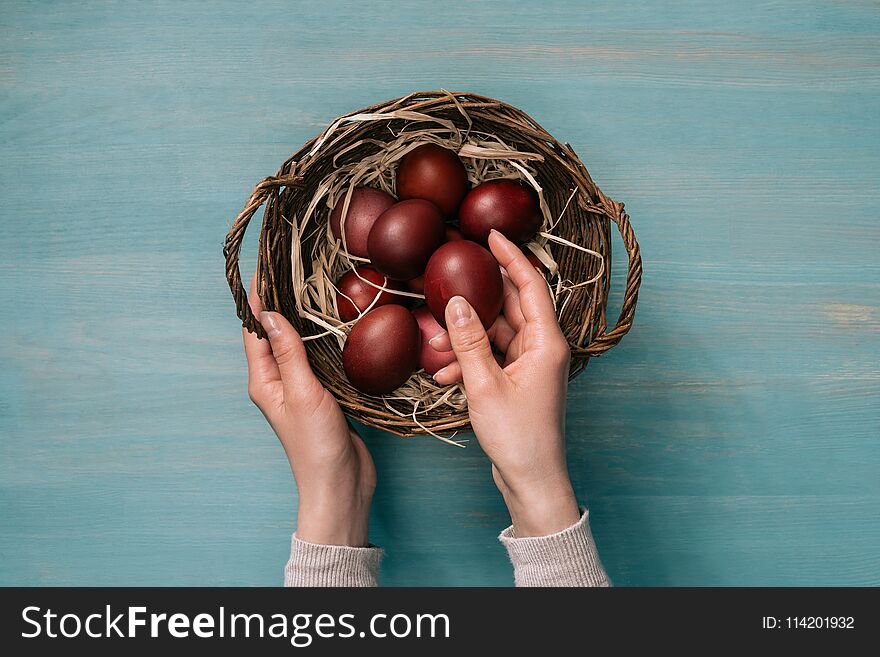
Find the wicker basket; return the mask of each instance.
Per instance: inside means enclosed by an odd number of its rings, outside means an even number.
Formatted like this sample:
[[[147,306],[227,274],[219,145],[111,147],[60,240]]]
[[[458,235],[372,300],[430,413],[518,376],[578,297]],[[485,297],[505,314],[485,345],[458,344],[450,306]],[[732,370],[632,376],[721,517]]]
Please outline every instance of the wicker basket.
[[[229,232],[225,242],[226,273],[240,319],[249,331],[265,336],[249,306],[238,263],[244,233],[255,212],[265,203],[257,266],[258,289],[264,308],[284,314],[303,336],[314,372],[351,418],[401,436],[446,434],[470,430],[465,397],[460,386],[439,387],[426,373],[414,374],[403,393],[373,398],[354,389],[345,378],[341,361],[341,346],[349,326],[334,318],[335,304],[325,290],[343,269],[355,264],[333,239],[327,225],[330,206],[356,182],[392,190],[395,159],[421,141],[433,141],[458,149],[473,184],[485,178],[515,175],[528,181],[539,190],[546,220],[542,235],[532,247],[543,260],[552,259],[547,281],[555,300],[560,325],[571,346],[571,377],[584,370],[590,356],[598,356],[617,344],[632,324],[642,272],[639,247],[623,204],[608,198],[595,184],[570,145],[558,142],[522,111],[504,103],[474,94],[433,91],[415,93],[340,117],[285,162],[278,173],[259,182]],[[610,282],[612,221],[619,229],[629,260],[621,314],[609,330],[605,311]]]

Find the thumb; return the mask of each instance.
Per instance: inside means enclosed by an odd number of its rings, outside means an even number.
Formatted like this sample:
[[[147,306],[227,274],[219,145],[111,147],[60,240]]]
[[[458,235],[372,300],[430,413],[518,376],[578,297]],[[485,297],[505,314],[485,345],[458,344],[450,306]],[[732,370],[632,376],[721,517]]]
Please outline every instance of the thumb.
[[[285,391],[301,389],[313,382],[318,382],[309,364],[304,345],[298,333],[283,315],[275,312],[263,311],[260,315],[260,321],[264,328],[271,346],[273,355],[276,361]]]
[[[467,300],[460,296],[455,296],[449,301],[445,310],[445,317],[451,345],[461,369],[465,388],[472,390],[494,382],[501,371],[492,353],[489,339],[480,319]]]

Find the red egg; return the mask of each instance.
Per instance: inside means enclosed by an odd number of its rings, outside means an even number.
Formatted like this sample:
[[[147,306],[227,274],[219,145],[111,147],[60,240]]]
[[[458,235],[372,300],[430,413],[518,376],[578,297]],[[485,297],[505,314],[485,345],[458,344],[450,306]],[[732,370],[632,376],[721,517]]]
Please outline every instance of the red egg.
[[[469,302],[478,315],[484,327],[488,328],[496,319],[502,307],[503,290],[502,279],[498,262],[489,251],[472,241],[462,240],[449,242],[439,248],[430,259],[425,272],[425,295],[427,304],[438,323],[445,328],[445,309],[448,302],[453,296],[462,296]]]
[[[410,311],[398,305],[390,304],[371,310],[356,323],[348,335],[342,352],[343,368],[350,383],[358,390],[370,395],[381,395],[390,393],[404,383],[418,367],[420,348],[420,328]]]
[[[429,143],[412,150],[402,158],[397,171],[397,194],[401,200],[417,198],[432,201],[446,217],[453,215],[467,192],[468,186],[467,174],[463,164],[455,152],[437,145]]]
[[[407,285],[410,291],[420,294],[424,294],[424,275],[422,275],[407,281]]]
[[[428,260],[432,254],[445,240],[445,225],[437,207],[428,201],[420,199],[411,199],[397,203],[385,211],[374,223],[368,238],[367,249],[373,265],[381,272],[392,279],[405,280],[414,278],[422,274]]]
[[[407,285],[410,291],[420,294],[424,294],[424,275],[422,275],[408,281],[407,280]],[[447,224],[446,229],[446,241],[456,241],[465,239],[461,232],[455,227]]]
[[[460,229],[466,238],[485,244],[492,228],[498,231],[515,243],[520,244],[529,240],[536,234],[543,222],[537,194],[534,189],[516,180],[500,179],[484,182],[473,189],[464,199],[459,210],[459,219]]]
[[[429,340],[443,333],[444,330],[435,319],[427,306],[421,306],[412,311],[420,329],[421,342],[419,362],[419,367],[425,370],[428,374],[433,375],[438,371],[456,360],[455,352],[438,352],[429,344]]]
[[[446,241],[454,241],[461,240],[465,239],[465,238],[461,231],[457,228],[448,224],[446,227]]]
[[[366,266],[360,266],[354,271],[349,271],[338,280],[336,299],[340,318],[344,323],[355,319],[373,304],[373,308],[393,303],[405,305],[407,297],[376,289],[366,281],[386,288],[402,290],[403,286],[399,283],[388,279],[372,267]]]
[[[544,274],[549,271],[546,266],[542,263],[535,253],[529,249],[525,248],[523,251],[527,259],[539,273]]]
[[[345,242],[349,253],[364,258],[368,257],[367,246],[368,235],[373,224],[382,213],[396,203],[396,199],[382,190],[366,187],[357,187],[353,190],[345,222]],[[345,200],[345,193],[336,204],[330,216],[331,231],[336,239],[341,239],[341,232],[342,212]]]

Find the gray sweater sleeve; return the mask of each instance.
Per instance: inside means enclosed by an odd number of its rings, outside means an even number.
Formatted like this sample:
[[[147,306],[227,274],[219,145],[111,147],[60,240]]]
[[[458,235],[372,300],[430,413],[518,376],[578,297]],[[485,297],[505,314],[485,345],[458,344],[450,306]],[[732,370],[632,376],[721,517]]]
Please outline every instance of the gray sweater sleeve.
[[[609,581],[599,559],[588,523],[588,512],[584,510],[579,521],[565,530],[548,536],[516,538],[512,526],[503,531],[499,538],[507,549],[513,565],[516,586],[561,586],[570,587],[593,586],[609,586]],[[379,567],[383,552],[377,547],[355,547],[314,544],[299,540],[294,533],[291,544],[291,554],[284,571],[284,585],[290,587],[377,587]]]
[[[499,539],[506,548],[514,568],[514,578],[516,587],[608,587],[610,583],[599,558],[589,525],[587,509],[582,509],[581,519],[569,528],[548,536],[516,538],[512,525],[502,532]]]
[[[334,545],[322,545],[302,541],[294,534],[291,541],[291,556],[284,569],[284,585],[290,587],[377,587],[380,561],[383,553],[381,549],[374,546],[364,547],[354,547]]]

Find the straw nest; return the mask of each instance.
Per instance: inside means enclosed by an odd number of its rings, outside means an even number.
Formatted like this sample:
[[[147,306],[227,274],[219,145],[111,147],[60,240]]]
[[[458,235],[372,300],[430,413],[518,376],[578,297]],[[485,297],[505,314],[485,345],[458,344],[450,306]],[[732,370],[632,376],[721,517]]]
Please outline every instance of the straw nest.
[[[227,235],[224,250],[227,277],[243,327],[264,337],[263,329],[249,307],[238,263],[244,233],[255,212],[265,204],[257,266],[258,291],[265,309],[283,313],[303,336],[313,370],[351,418],[401,436],[431,435],[456,444],[455,434],[469,430],[466,395],[461,385],[439,386],[425,372],[418,372],[389,396],[373,397],[357,391],[348,382],[342,369],[341,350],[352,324],[338,318],[335,283],[344,273],[368,261],[348,254],[343,243],[334,239],[328,223],[329,212],[339,199],[346,199],[355,186],[373,186],[394,194],[396,164],[403,155],[425,142],[433,142],[456,151],[464,162],[472,185],[494,178],[519,178],[538,192],[544,222],[539,234],[527,246],[547,268],[546,278],[561,327],[571,347],[571,377],[581,373],[591,356],[598,356],[617,344],[632,324],[642,270],[638,244],[623,204],[607,197],[597,186],[569,144],[560,143],[522,111],[500,101],[470,93],[419,92],[341,116],[286,161],[276,174],[259,182]],[[612,222],[618,228],[629,259],[621,312],[613,326],[607,326],[606,309],[610,280]]]

